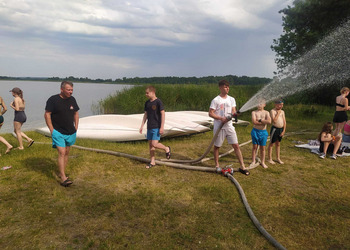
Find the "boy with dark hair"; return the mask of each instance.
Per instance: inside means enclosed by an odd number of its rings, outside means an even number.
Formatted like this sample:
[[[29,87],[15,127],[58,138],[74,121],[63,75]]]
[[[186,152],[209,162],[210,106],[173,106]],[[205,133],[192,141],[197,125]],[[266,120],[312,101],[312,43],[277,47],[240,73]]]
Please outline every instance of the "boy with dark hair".
[[[150,163],[145,167],[148,169],[155,166],[155,149],[161,149],[165,151],[167,160],[171,158],[171,149],[169,146],[165,146],[159,142],[160,136],[164,133],[165,113],[163,104],[161,100],[156,97],[156,89],[152,86],[148,86],[146,89],[146,96],[148,99],[145,104],[144,111],[145,111],[139,132],[142,134],[143,127],[147,119],[147,139],[149,142],[150,159]]]
[[[209,114],[210,117],[214,118],[214,135],[222,123],[224,124],[221,129],[215,142],[214,143],[214,160],[217,168],[219,168],[219,150],[223,143],[226,137],[228,142],[234,149],[234,151],[239,161],[240,165],[239,171],[245,175],[249,175],[249,171],[245,167],[242,154],[239,146],[238,141],[237,135],[232,123],[227,117],[228,116],[236,113],[236,102],[234,98],[228,95],[229,89],[229,82],[225,80],[221,80],[218,84],[219,85],[220,93],[218,96],[213,99],[210,105]]]

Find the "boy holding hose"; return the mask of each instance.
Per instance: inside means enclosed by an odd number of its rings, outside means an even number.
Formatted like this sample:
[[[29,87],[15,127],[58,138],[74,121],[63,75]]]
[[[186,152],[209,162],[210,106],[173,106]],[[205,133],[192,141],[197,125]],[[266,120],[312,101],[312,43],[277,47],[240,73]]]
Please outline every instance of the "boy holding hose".
[[[221,80],[219,83],[220,94],[211,101],[209,112],[209,116],[214,119],[214,135],[218,129],[223,122],[223,125],[214,144],[214,160],[217,168],[219,168],[219,150],[223,143],[226,137],[228,142],[232,146],[241,166],[239,169],[240,172],[245,175],[250,175],[249,171],[246,169],[243,161],[243,157],[239,146],[238,141],[237,135],[235,129],[232,124],[231,120],[226,117],[236,113],[236,103],[234,98],[228,95],[229,89],[229,82],[225,80]]]

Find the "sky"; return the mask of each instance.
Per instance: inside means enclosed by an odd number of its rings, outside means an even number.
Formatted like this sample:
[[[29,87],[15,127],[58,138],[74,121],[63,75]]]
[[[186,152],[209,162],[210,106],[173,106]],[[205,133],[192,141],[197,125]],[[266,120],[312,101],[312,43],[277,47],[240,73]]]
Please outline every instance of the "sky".
[[[275,54],[269,46],[282,34],[282,15],[277,12],[291,4],[292,0],[140,0],[57,0],[53,1],[43,0],[0,0],[0,76],[35,77],[65,77],[69,76],[108,79],[132,77],[175,76],[183,77],[220,76],[226,75],[272,77],[276,67],[274,60]]]

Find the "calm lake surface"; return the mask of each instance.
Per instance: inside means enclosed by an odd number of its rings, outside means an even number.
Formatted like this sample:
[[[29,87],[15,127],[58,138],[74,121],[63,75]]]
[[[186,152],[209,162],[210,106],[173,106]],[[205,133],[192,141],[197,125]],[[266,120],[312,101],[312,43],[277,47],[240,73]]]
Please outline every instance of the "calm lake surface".
[[[9,133],[13,131],[14,110],[10,107],[10,103],[14,100],[11,92],[8,91],[15,87],[19,87],[23,92],[26,103],[26,107],[25,112],[27,116],[27,121],[23,124],[22,131],[30,130],[34,130],[41,127],[46,126],[44,118],[45,107],[47,99],[51,96],[60,93],[60,82],[28,81],[0,81],[0,95],[4,100],[8,110],[4,115],[4,124],[0,130],[0,134],[5,133]],[[109,84],[83,83],[74,83],[74,89],[73,96],[75,97],[80,108],[79,113],[80,117],[84,117],[94,115],[93,106],[98,104],[98,102],[115,93],[126,88],[131,88],[133,85]]]

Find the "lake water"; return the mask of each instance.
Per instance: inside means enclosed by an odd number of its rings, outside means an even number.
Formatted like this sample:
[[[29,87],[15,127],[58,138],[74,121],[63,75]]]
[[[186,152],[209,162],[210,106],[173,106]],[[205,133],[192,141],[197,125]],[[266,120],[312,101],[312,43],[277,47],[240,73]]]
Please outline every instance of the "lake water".
[[[13,131],[14,110],[10,107],[10,103],[14,100],[11,92],[8,91],[15,87],[19,87],[23,92],[26,103],[26,107],[25,112],[27,116],[27,122],[23,124],[22,131],[30,130],[34,130],[41,127],[46,126],[44,118],[45,107],[47,99],[51,96],[60,93],[60,82],[28,81],[0,81],[0,95],[4,100],[8,110],[4,115],[5,122],[0,131],[0,134],[5,133],[9,133]],[[79,113],[79,117],[84,117],[94,115],[93,109],[93,105],[97,105],[99,101],[123,89],[132,87],[132,85],[110,84],[82,83],[74,83],[74,89],[73,96],[75,97],[80,108]]]

